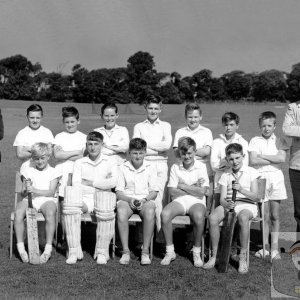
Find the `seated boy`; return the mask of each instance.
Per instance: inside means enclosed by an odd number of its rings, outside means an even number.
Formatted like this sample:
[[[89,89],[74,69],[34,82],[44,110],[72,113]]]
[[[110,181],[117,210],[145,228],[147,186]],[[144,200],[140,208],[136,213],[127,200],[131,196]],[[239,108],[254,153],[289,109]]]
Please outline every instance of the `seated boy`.
[[[226,211],[234,208],[240,227],[240,240],[241,248],[239,258],[239,266],[238,271],[241,273],[248,273],[247,258],[247,254],[249,234],[249,220],[257,216],[257,212],[258,212],[256,203],[259,199],[257,194],[258,190],[257,179],[259,176],[258,172],[253,168],[243,165],[244,155],[242,145],[235,143],[228,145],[225,150],[226,154],[226,159],[230,165],[231,168],[223,173],[219,181],[221,189],[220,204],[209,216],[209,229],[212,248],[212,255],[208,262],[202,267],[205,269],[210,269],[215,266],[220,234],[219,224],[225,218]],[[237,190],[236,203],[232,202],[232,197],[233,189]]]
[[[44,215],[46,221],[45,225],[46,231],[46,244],[44,252],[40,257],[40,263],[46,263],[51,256],[53,239],[55,232],[56,222],[55,222],[57,206],[57,200],[54,196],[57,186],[60,174],[48,164],[52,150],[51,144],[41,143],[36,143],[30,148],[31,158],[31,163],[21,168],[21,174],[23,178],[23,183],[22,194],[26,197],[28,193],[32,193],[33,203],[33,207]],[[29,263],[28,255],[24,246],[24,219],[28,205],[27,197],[17,204],[15,215],[14,225],[17,242],[17,248],[21,258],[24,263]],[[29,178],[31,182],[27,182]]]
[[[269,221],[271,224],[271,230],[272,234],[271,239],[271,259],[279,259],[280,255],[278,249],[278,237],[280,226],[279,213],[281,200],[287,200],[287,195],[284,180],[284,176],[280,165],[285,162],[286,156],[286,152],[289,148],[289,146],[284,139],[276,137],[274,133],[276,125],[276,115],[270,111],[266,111],[261,114],[259,118],[259,124],[261,131],[261,136],[257,136],[251,139],[249,146],[250,160],[251,167],[252,166],[259,171],[260,176],[266,178],[266,195],[264,205],[265,223],[264,230],[265,240],[268,241],[270,232]],[[263,257],[263,248],[255,253],[255,257]],[[267,243],[266,248],[268,249],[265,254],[269,256],[269,246]]]
[[[196,148],[196,143],[192,138],[184,137],[179,140],[178,148],[181,160],[181,163],[173,164],[168,185],[169,193],[173,201],[166,206],[162,212],[162,226],[166,241],[166,254],[164,258],[161,262],[162,265],[169,265],[171,261],[176,258],[173,242],[173,236],[172,219],[179,215],[189,215],[193,223],[194,238],[193,255],[194,267],[201,267],[203,264],[200,254],[201,252],[201,241],[204,228],[204,224],[206,208],[206,199],[205,195],[209,187],[209,181],[207,171],[205,164],[199,161],[195,160]]]
[[[143,221],[143,243],[141,259],[141,265],[147,265],[151,263],[149,256],[149,249],[151,238],[153,234],[155,222],[155,211],[156,207],[155,202],[158,193],[156,168],[144,159],[146,154],[147,144],[143,139],[135,138],[130,141],[129,148],[129,152],[130,160],[120,166],[119,174],[116,188],[118,201],[117,204],[117,211],[118,227],[123,250],[123,254],[120,260],[120,264],[129,264],[130,258],[130,252],[128,244],[129,230],[129,225],[128,220],[132,215],[134,213],[138,213]]]
[[[222,117],[222,124],[224,129],[224,133],[214,140],[212,145],[210,161],[212,169],[215,173],[214,178],[214,191],[215,207],[220,206],[220,189],[219,180],[222,174],[225,170],[231,168],[227,161],[225,151],[226,146],[232,143],[238,143],[242,145],[245,156],[243,163],[244,165],[248,165],[248,143],[241,135],[237,133],[239,127],[239,123],[240,119],[238,115],[232,112],[226,112]]]
[[[86,149],[89,155],[77,160],[74,164],[72,183],[75,191],[70,190],[71,195],[66,194],[63,205],[63,210],[65,225],[66,235],[69,248],[69,255],[66,261],[67,264],[75,264],[78,259],[82,259],[83,255],[80,242],[81,220],[81,213],[95,211],[96,217],[101,207],[94,207],[96,191],[104,190],[109,191],[116,186],[117,172],[117,167],[105,156],[101,154],[103,138],[102,134],[98,132],[90,132],[87,137],[86,142]],[[110,241],[114,234],[115,217],[113,212],[114,210],[114,203],[108,203],[108,208],[106,211],[111,218],[104,222],[97,216],[97,234],[96,248],[94,257],[97,258],[97,264],[106,264],[109,257],[108,250]]]

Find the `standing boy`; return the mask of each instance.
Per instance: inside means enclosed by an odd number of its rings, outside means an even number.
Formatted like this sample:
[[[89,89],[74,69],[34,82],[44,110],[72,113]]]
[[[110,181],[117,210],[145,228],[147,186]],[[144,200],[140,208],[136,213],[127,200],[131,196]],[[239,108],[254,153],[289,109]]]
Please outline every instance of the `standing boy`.
[[[264,200],[265,226],[264,239],[268,242],[270,230],[269,222],[271,225],[271,260],[276,259],[280,259],[280,255],[278,249],[278,237],[280,224],[279,217],[279,209],[281,200],[287,200],[287,195],[284,180],[284,176],[280,165],[285,162],[286,156],[286,151],[290,148],[284,139],[276,137],[274,133],[276,126],[276,115],[270,111],[266,111],[261,114],[259,118],[259,124],[261,132],[261,136],[258,136],[251,139],[249,146],[250,160],[250,164],[259,171],[260,176],[266,178],[266,196]],[[263,257],[263,248],[254,254],[258,257]],[[265,255],[269,255],[269,251],[267,249]],[[269,244],[265,247],[269,249]]]
[[[52,145],[54,139],[51,131],[43,126],[41,124],[43,117],[43,110],[41,106],[37,104],[31,104],[27,109],[27,114],[28,126],[19,131],[12,146],[16,147],[16,154],[18,159],[22,161],[22,166],[29,165],[30,159],[32,155],[31,151],[32,147],[35,143],[41,142],[46,143],[51,143]]]
[[[105,156],[101,154],[103,136],[98,132],[90,132],[87,137],[86,142],[86,148],[88,155],[77,160],[74,164],[72,182],[72,186],[79,188],[80,193],[74,196],[82,195],[82,199],[77,199],[73,201],[72,197],[63,203],[63,211],[66,229],[66,235],[69,248],[69,256],[65,263],[69,264],[75,264],[77,260],[83,258],[80,241],[81,219],[81,212],[91,212],[95,210],[96,217],[100,207],[94,207],[95,199],[95,195],[98,190],[110,191],[116,186],[117,172],[117,167]],[[97,237],[95,255],[97,258],[97,264],[106,264],[109,258],[108,251],[110,238],[113,238],[115,219],[112,207],[106,213],[112,217],[104,221],[97,217]],[[109,237],[104,239],[102,235],[106,235]]]
[[[141,264],[146,265],[150,264],[149,250],[151,238],[153,234],[155,222],[155,212],[156,206],[154,201],[157,197],[158,191],[158,185],[157,172],[156,168],[145,159],[147,148],[147,142],[139,138],[135,138],[130,141],[129,150],[130,160],[121,165],[116,188],[118,201],[117,206],[117,211],[118,227],[123,250],[123,254],[120,260],[120,264],[129,264],[130,258],[130,252],[128,244],[129,232],[129,227],[128,220],[133,213],[138,213],[143,221],[143,243],[141,259]]]
[[[214,140],[212,145],[210,161],[212,169],[215,172],[214,177],[214,193],[215,207],[219,206],[220,202],[220,186],[218,183],[221,176],[224,171],[230,167],[226,159],[225,149],[229,144],[234,143],[238,143],[242,145],[245,154],[245,158],[243,162],[244,165],[248,165],[248,143],[241,135],[237,133],[239,127],[239,123],[240,119],[238,115],[232,112],[226,112],[222,117],[222,124],[224,129],[224,133]]]
[[[158,194],[155,201],[156,205],[156,219],[157,231],[161,229],[160,214],[161,214],[165,188],[168,177],[168,167],[167,163],[168,157],[168,150],[170,149],[172,141],[171,126],[168,122],[161,121],[159,117],[162,107],[162,101],[161,97],[157,95],[149,94],[146,99],[145,109],[147,114],[147,118],[144,122],[139,123],[134,126],[133,138],[140,138],[146,141],[147,145],[145,160],[156,168],[158,180]]]
[[[209,187],[209,180],[207,174],[206,166],[198,161],[195,161],[196,145],[195,141],[188,137],[184,137],[179,140],[178,148],[181,160],[181,162],[173,165],[171,169],[169,182],[168,185],[169,193],[173,201],[166,206],[162,212],[162,226],[166,241],[166,254],[164,258],[161,262],[162,265],[169,265],[171,261],[175,259],[176,255],[174,250],[173,237],[172,219],[179,215],[189,215],[193,223],[194,238],[193,255],[194,267],[201,267],[203,264],[200,253],[201,253],[201,241],[204,228],[204,224],[206,208],[206,200],[205,195]]]
[[[247,259],[247,255],[249,235],[249,221],[253,218],[257,216],[258,211],[256,203],[259,199],[257,194],[258,190],[258,186],[257,179],[259,176],[258,172],[253,168],[243,165],[244,155],[242,145],[235,143],[228,145],[225,150],[227,160],[230,165],[230,169],[225,170],[220,179],[219,182],[221,190],[220,205],[209,215],[209,229],[212,248],[212,255],[208,262],[202,267],[205,269],[210,269],[215,266],[220,234],[219,223],[225,219],[226,210],[234,209],[240,226],[240,240],[241,248],[239,258],[239,264],[238,273],[248,273]],[[237,190],[236,203],[232,202],[232,197],[233,189]]]

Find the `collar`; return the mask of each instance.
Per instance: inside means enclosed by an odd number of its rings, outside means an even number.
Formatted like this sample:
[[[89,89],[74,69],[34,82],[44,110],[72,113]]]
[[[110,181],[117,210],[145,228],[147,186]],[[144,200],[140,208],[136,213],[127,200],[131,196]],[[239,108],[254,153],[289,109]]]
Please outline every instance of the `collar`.
[[[271,138],[267,139],[262,136],[259,136],[260,139],[267,140],[267,141],[270,140],[276,140],[276,137],[274,133],[269,137]]]
[[[121,127],[119,125],[115,124],[115,126],[111,129],[108,131],[112,131],[117,130]],[[108,130],[104,127],[106,126],[102,126],[102,127],[94,129],[95,131],[100,130],[104,131]]]
[[[82,162],[85,163],[87,163],[93,165],[97,165],[101,163],[103,161],[108,161],[108,158],[105,156],[101,154],[100,153],[100,157],[95,161],[93,161],[88,157],[90,156],[86,156],[82,158]]]
[[[183,164],[181,161],[178,165],[180,170],[193,171],[191,170],[198,169],[199,167],[200,162],[195,159],[194,162],[194,164],[188,169],[184,168]]]
[[[236,174],[243,173],[249,173],[249,170],[247,166],[243,164],[241,168],[237,173],[233,173],[232,168],[229,169],[224,172],[229,173],[232,174],[235,178]]]
[[[237,133],[235,133],[234,138],[230,139],[232,140],[227,140],[225,134],[221,134],[219,135],[222,140],[227,143],[232,143],[233,141],[237,141],[241,138],[243,137],[239,134]]]
[[[191,130],[189,126],[186,126],[185,128],[186,130],[192,132],[198,132],[199,130],[203,130],[206,128],[204,127],[200,124],[199,123],[198,127],[192,130],[192,128]]]
[[[130,160],[127,160],[124,164],[124,166],[128,168],[130,170],[138,173],[142,172],[147,168],[148,168],[150,164],[144,160],[143,163],[139,169],[135,169]]]
[[[153,122],[155,123],[151,123],[147,118],[144,122],[144,123],[153,124],[160,124],[161,122],[159,118],[158,118]]]

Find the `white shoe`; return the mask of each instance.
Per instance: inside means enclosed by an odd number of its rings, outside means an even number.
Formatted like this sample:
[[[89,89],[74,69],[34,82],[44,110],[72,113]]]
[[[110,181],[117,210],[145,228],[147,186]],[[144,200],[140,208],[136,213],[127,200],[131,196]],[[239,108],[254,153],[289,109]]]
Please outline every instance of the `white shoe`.
[[[19,252],[20,257],[23,263],[28,263],[29,262],[29,258],[27,252],[25,251],[23,252]]]
[[[263,258],[263,249],[261,249],[255,253],[255,257],[259,258]],[[265,250],[265,257],[270,255],[270,252],[267,250]]]
[[[101,264],[107,264],[107,260],[105,255],[100,253],[97,255],[97,264],[103,265]]]
[[[119,261],[120,264],[124,265],[128,265],[130,261],[130,253],[124,253]]]
[[[201,252],[197,253],[193,251],[193,258],[194,266],[197,267],[201,267],[203,266],[203,262],[201,258],[201,253],[199,253]]]
[[[210,269],[214,268],[214,267],[216,263],[216,256],[212,256],[208,261],[208,262],[203,265],[203,269]]]
[[[240,253],[239,258],[239,265],[238,272],[242,274],[244,274],[248,272],[247,258],[247,254],[245,253]]]
[[[278,250],[272,250],[271,253],[271,263],[273,260],[277,260],[281,259],[281,258],[280,254]]]
[[[150,254],[142,253],[141,258],[141,265],[150,265],[151,263],[151,261],[149,255]]]
[[[78,256],[77,255],[77,248],[69,248],[68,259],[67,257],[66,263],[69,264],[76,264]]]
[[[176,255],[174,251],[170,252],[167,252],[161,262],[161,265],[169,265],[171,262],[172,261],[176,259]]]
[[[44,264],[45,263],[50,259],[51,255],[52,254],[44,251],[42,255],[40,257],[40,264]]]

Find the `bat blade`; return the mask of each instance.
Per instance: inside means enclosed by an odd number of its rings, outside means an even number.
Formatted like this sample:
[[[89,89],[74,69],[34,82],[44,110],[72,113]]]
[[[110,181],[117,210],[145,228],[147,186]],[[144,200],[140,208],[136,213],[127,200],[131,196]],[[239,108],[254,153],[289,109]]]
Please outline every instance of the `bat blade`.
[[[219,248],[217,254],[217,269],[219,273],[224,273],[228,271],[228,268],[231,251],[231,247],[233,235],[236,219],[236,215],[234,211],[232,212],[228,211],[226,215],[223,222],[223,226],[221,232],[219,244]]]
[[[39,264],[40,262],[39,247],[38,235],[37,222],[37,214],[36,210],[32,208],[28,208],[26,211],[27,232],[28,249],[29,257],[29,262],[32,264]]]

